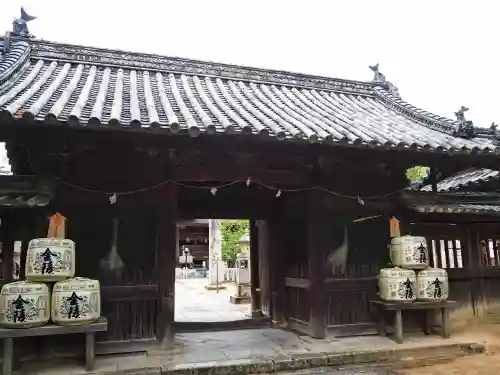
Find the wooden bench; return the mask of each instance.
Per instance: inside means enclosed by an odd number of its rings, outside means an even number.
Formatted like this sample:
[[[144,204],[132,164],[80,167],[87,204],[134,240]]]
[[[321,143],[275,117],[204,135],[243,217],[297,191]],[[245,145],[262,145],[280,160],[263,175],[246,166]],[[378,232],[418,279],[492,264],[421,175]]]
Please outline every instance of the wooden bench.
[[[429,311],[439,309],[441,314],[441,336],[444,338],[449,338],[449,309],[455,306],[456,302],[454,301],[448,301],[426,302],[422,301],[408,302],[386,302],[378,300],[376,301],[370,301],[370,305],[376,308],[378,323],[377,331],[379,335],[386,336],[385,316],[385,312],[390,311],[395,311],[394,326],[394,340],[400,344],[403,342],[402,313],[403,310],[423,310],[424,314],[423,329],[425,334],[431,334],[431,329],[429,315]]]
[[[11,375],[14,356],[14,338],[59,335],[85,333],[85,367],[86,371],[92,371],[95,363],[95,332],[107,331],[107,319],[101,318],[96,322],[91,324],[78,326],[60,326],[52,324],[47,324],[43,326],[34,328],[20,328],[14,329],[4,328],[0,328],[0,337],[4,342],[3,371],[3,375]]]

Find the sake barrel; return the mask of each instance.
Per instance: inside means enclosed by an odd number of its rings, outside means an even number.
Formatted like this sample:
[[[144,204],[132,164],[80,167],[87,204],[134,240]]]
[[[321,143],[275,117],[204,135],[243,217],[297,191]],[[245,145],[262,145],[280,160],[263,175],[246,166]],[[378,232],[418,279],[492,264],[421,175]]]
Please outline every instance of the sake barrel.
[[[49,321],[50,317],[50,296],[48,286],[42,283],[23,281],[17,281],[3,286],[0,292],[0,324],[5,327],[12,328],[31,328],[43,325]]]
[[[397,268],[387,268],[380,271],[378,279],[379,285],[379,295],[380,299],[390,302],[410,302],[416,300],[416,275],[414,271],[395,267]]]
[[[51,318],[53,322],[59,325],[80,325],[89,324],[99,319],[101,310],[101,305],[100,286],[99,281],[81,277],[75,277],[54,284],[52,292],[52,303]]]
[[[424,301],[435,301],[446,300],[449,295],[449,287],[447,271],[439,268],[428,268],[417,273],[417,299]]]
[[[32,281],[51,282],[64,280],[74,276],[75,272],[75,243],[69,239],[45,238],[32,239],[29,243],[26,258],[26,279]]]
[[[425,237],[409,236],[404,236],[400,237],[396,237],[391,240],[391,259],[392,263],[395,267],[399,267],[407,269],[424,269],[428,267],[428,254],[427,243]]]

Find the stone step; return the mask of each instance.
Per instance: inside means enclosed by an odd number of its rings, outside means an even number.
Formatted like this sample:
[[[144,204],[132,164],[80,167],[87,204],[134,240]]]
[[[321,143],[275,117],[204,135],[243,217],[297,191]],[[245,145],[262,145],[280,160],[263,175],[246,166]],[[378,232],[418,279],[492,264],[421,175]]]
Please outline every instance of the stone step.
[[[441,361],[451,361],[465,355],[484,352],[485,346],[474,343],[452,344],[410,348],[366,351],[346,353],[312,353],[275,357],[267,357],[211,362],[181,364],[165,368],[150,368],[138,369],[133,372],[134,375],[150,374],[175,375],[232,375],[261,374],[275,372],[292,371],[315,368],[322,368],[329,366],[337,368],[361,368],[365,369],[375,366],[388,369],[388,371],[405,368],[412,365],[417,366],[427,362],[444,363]],[[133,373],[129,371],[113,373],[123,375]]]

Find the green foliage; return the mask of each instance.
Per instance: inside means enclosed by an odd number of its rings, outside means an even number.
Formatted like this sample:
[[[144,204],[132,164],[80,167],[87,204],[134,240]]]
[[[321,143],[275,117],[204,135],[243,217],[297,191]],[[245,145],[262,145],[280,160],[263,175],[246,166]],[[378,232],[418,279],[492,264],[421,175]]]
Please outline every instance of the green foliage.
[[[232,267],[237,257],[240,252],[239,243],[240,238],[244,235],[249,233],[249,220],[221,220],[222,244],[222,257],[224,261],[228,263],[228,267]]]
[[[427,177],[429,172],[429,168],[424,166],[416,166],[411,168],[407,169],[406,174],[406,176],[410,182],[415,182],[420,181]]]
[[[13,174],[11,173],[10,168],[9,168],[5,166],[0,166],[0,175],[9,175]]]

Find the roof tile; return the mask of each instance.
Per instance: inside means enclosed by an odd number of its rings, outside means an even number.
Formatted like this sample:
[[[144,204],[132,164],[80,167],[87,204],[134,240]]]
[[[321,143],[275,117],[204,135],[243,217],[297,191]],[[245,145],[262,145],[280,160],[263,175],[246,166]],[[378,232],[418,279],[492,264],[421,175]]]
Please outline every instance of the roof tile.
[[[423,213],[467,214],[500,215],[500,206],[493,204],[460,204],[423,204],[413,205],[412,208],[417,211]]]
[[[441,181],[437,184],[437,192],[452,192],[457,191],[464,190],[473,186],[485,183],[494,180],[498,180],[500,177],[500,172],[495,170],[487,169],[479,169],[475,170],[471,170],[459,173],[451,177],[445,179]],[[431,185],[427,185],[420,189],[423,191],[432,191]]]
[[[71,125],[160,130],[175,133],[181,131],[191,135],[223,133],[263,134],[282,139],[306,139],[313,142],[360,144],[396,148],[430,149],[463,152],[493,152],[498,147],[489,139],[461,139],[453,136],[454,122],[410,106],[388,90],[373,84],[218,64],[65,45],[39,41],[16,41],[0,63],[0,112],[8,116],[67,123]]]

